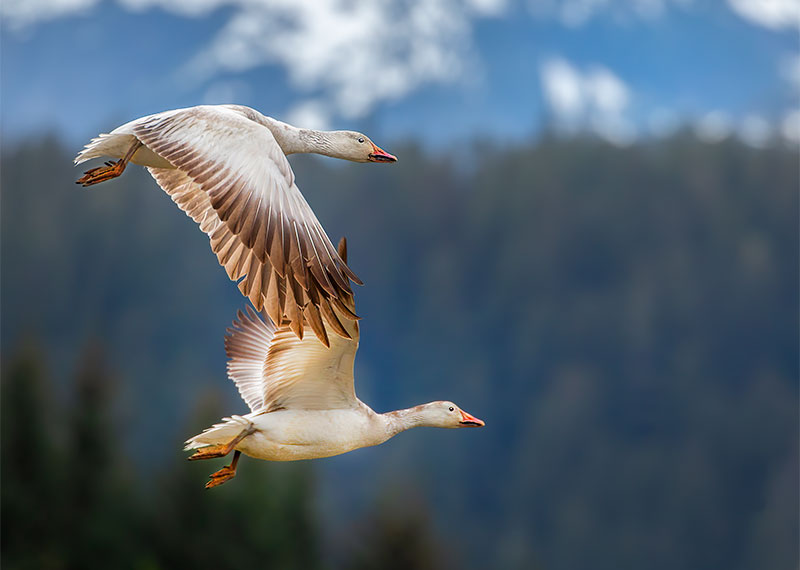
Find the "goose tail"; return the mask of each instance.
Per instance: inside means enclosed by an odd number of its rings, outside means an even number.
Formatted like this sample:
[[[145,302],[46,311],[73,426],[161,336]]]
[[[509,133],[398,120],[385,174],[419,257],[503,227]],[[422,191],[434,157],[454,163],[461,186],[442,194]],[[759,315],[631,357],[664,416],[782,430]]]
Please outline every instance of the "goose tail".
[[[245,431],[251,429],[253,424],[249,419],[241,416],[233,415],[235,416],[223,418],[221,423],[215,424],[199,434],[192,437],[185,442],[184,450],[187,451],[213,445],[227,444]]]
[[[136,141],[136,137],[131,134],[111,133],[104,133],[92,139],[79,153],[74,160],[74,164],[77,165],[94,158],[105,157],[118,158],[122,158],[130,148]]]

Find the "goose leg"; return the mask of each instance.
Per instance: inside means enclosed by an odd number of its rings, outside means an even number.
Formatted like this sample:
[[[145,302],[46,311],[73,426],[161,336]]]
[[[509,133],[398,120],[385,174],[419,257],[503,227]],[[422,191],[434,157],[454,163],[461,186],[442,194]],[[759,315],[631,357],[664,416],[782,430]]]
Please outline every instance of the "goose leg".
[[[85,172],[83,177],[77,180],[76,183],[86,187],[112,179],[121,175],[125,169],[126,165],[131,159],[137,150],[143,145],[138,139],[130,148],[125,157],[115,162],[107,161],[104,166],[91,169]]]
[[[241,451],[237,450],[234,453],[233,459],[230,465],[224,467],[210,475],[210,480],[206,483],[205,488],[208,489],[221,485],[234,477],[236,473],[236,469],[238,461],[241,455]]]
[[[234,438],[230,442],[223,444],[211,445],[199,448],[194,454],[187,458],[190,461],[216,458],[223,457],[230,453],[242,440],[253,433],[255,429],[252,423],[244,429]]]

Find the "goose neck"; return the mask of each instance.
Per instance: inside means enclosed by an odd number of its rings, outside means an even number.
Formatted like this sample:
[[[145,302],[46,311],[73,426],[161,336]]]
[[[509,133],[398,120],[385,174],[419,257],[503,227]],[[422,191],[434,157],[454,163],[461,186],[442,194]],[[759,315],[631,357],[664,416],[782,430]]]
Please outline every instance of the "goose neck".
[[[415,406],[415,407],[389,412],[383,415],[386,421],[388,430],[392,436],[411,428],[416,427],[426,426],[430,425],[427,420],[423,412],[423,406]]]
[[[286,155],[301,153],[313,153],[331,156],[334,151],[334,146],[331,140],[328,132],[309,129],[301,129],[271,118],[267,125],[281,148]]]

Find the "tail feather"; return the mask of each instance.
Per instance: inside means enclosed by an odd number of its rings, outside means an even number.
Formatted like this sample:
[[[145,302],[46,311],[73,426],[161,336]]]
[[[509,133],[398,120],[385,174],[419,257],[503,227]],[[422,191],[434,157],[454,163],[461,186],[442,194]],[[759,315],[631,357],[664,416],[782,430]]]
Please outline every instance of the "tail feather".
[[[252,422],[248,419],[242,416],[234,415],[235,416],[223,418],[221,423],[215,424],[205,430],[201,433],[189,439],[185,442],[184,450],[187,451],[211,445],[226,444],[241,434],[243,430],[251,426]]]
[[[73,163],[77,165],[92,159],[102,157],[123,158],[136,139],[133,134],[104,133],[92,139],[76,157]]]

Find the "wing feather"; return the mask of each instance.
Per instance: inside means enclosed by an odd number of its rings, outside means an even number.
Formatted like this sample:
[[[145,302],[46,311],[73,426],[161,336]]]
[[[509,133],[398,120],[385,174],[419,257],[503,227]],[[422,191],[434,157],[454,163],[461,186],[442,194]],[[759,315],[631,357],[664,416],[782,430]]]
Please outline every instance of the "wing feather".
[[[271,321],[263,322],[248,305],[246,314],[239,310],[231,328],[227,329],[225,340],[225,347],[228,358],[227,370],[229,378],[233,381],[242,397],[252,411],[258,411],[264,407],[264,364],[276,330],[275,326]]]
[[[332,336],[329,349],[314,335],[306,335],[302,340],[286,325],[277,328],[270,319],[263,320],[249,305],[245,312],[239,311],[225,338],[226,353],[230,359],[227,367],[229,376],[252,411],[274,411],[280,409],[331,409],[352,407],[357,404],[353,383],[353,366],[358,344],[358,322],[349,321],[351,340]],[[317,324],[327,330],[321,318]]]
[[[133,133],[151,150],[174,165],[175,169],[148,167],[151,174],[182,210],[190,216],[210,238],[211,247],[230,279],[238,281],[241,292],[250,299],[257,310],[267,307],[267,312],[277,323],[287,321],[298,336],[302,334],[306,301],[311,299],[323,321],[331,314],[320,305],[325,300],[341,308],[337,296],[352,296],[350,281],[361,282],[338,255],[315,215],[296,186],[290,165],[269,129],[233,108],[202,106],[150,116],[132,125]],[[342,311],[345,320],[357,318],[352,312]],[[332,323],[333,330],[340,334],[341,322]],[[317,326],[311,326],[317,336],[325,332]],[[318,337],[325,345],[330,340],[323,335]],[[313,290],[315,295],[302,294]],[[287,287],[293,295],[286,295]],[[275,290],[269,289],[275,281]]]

